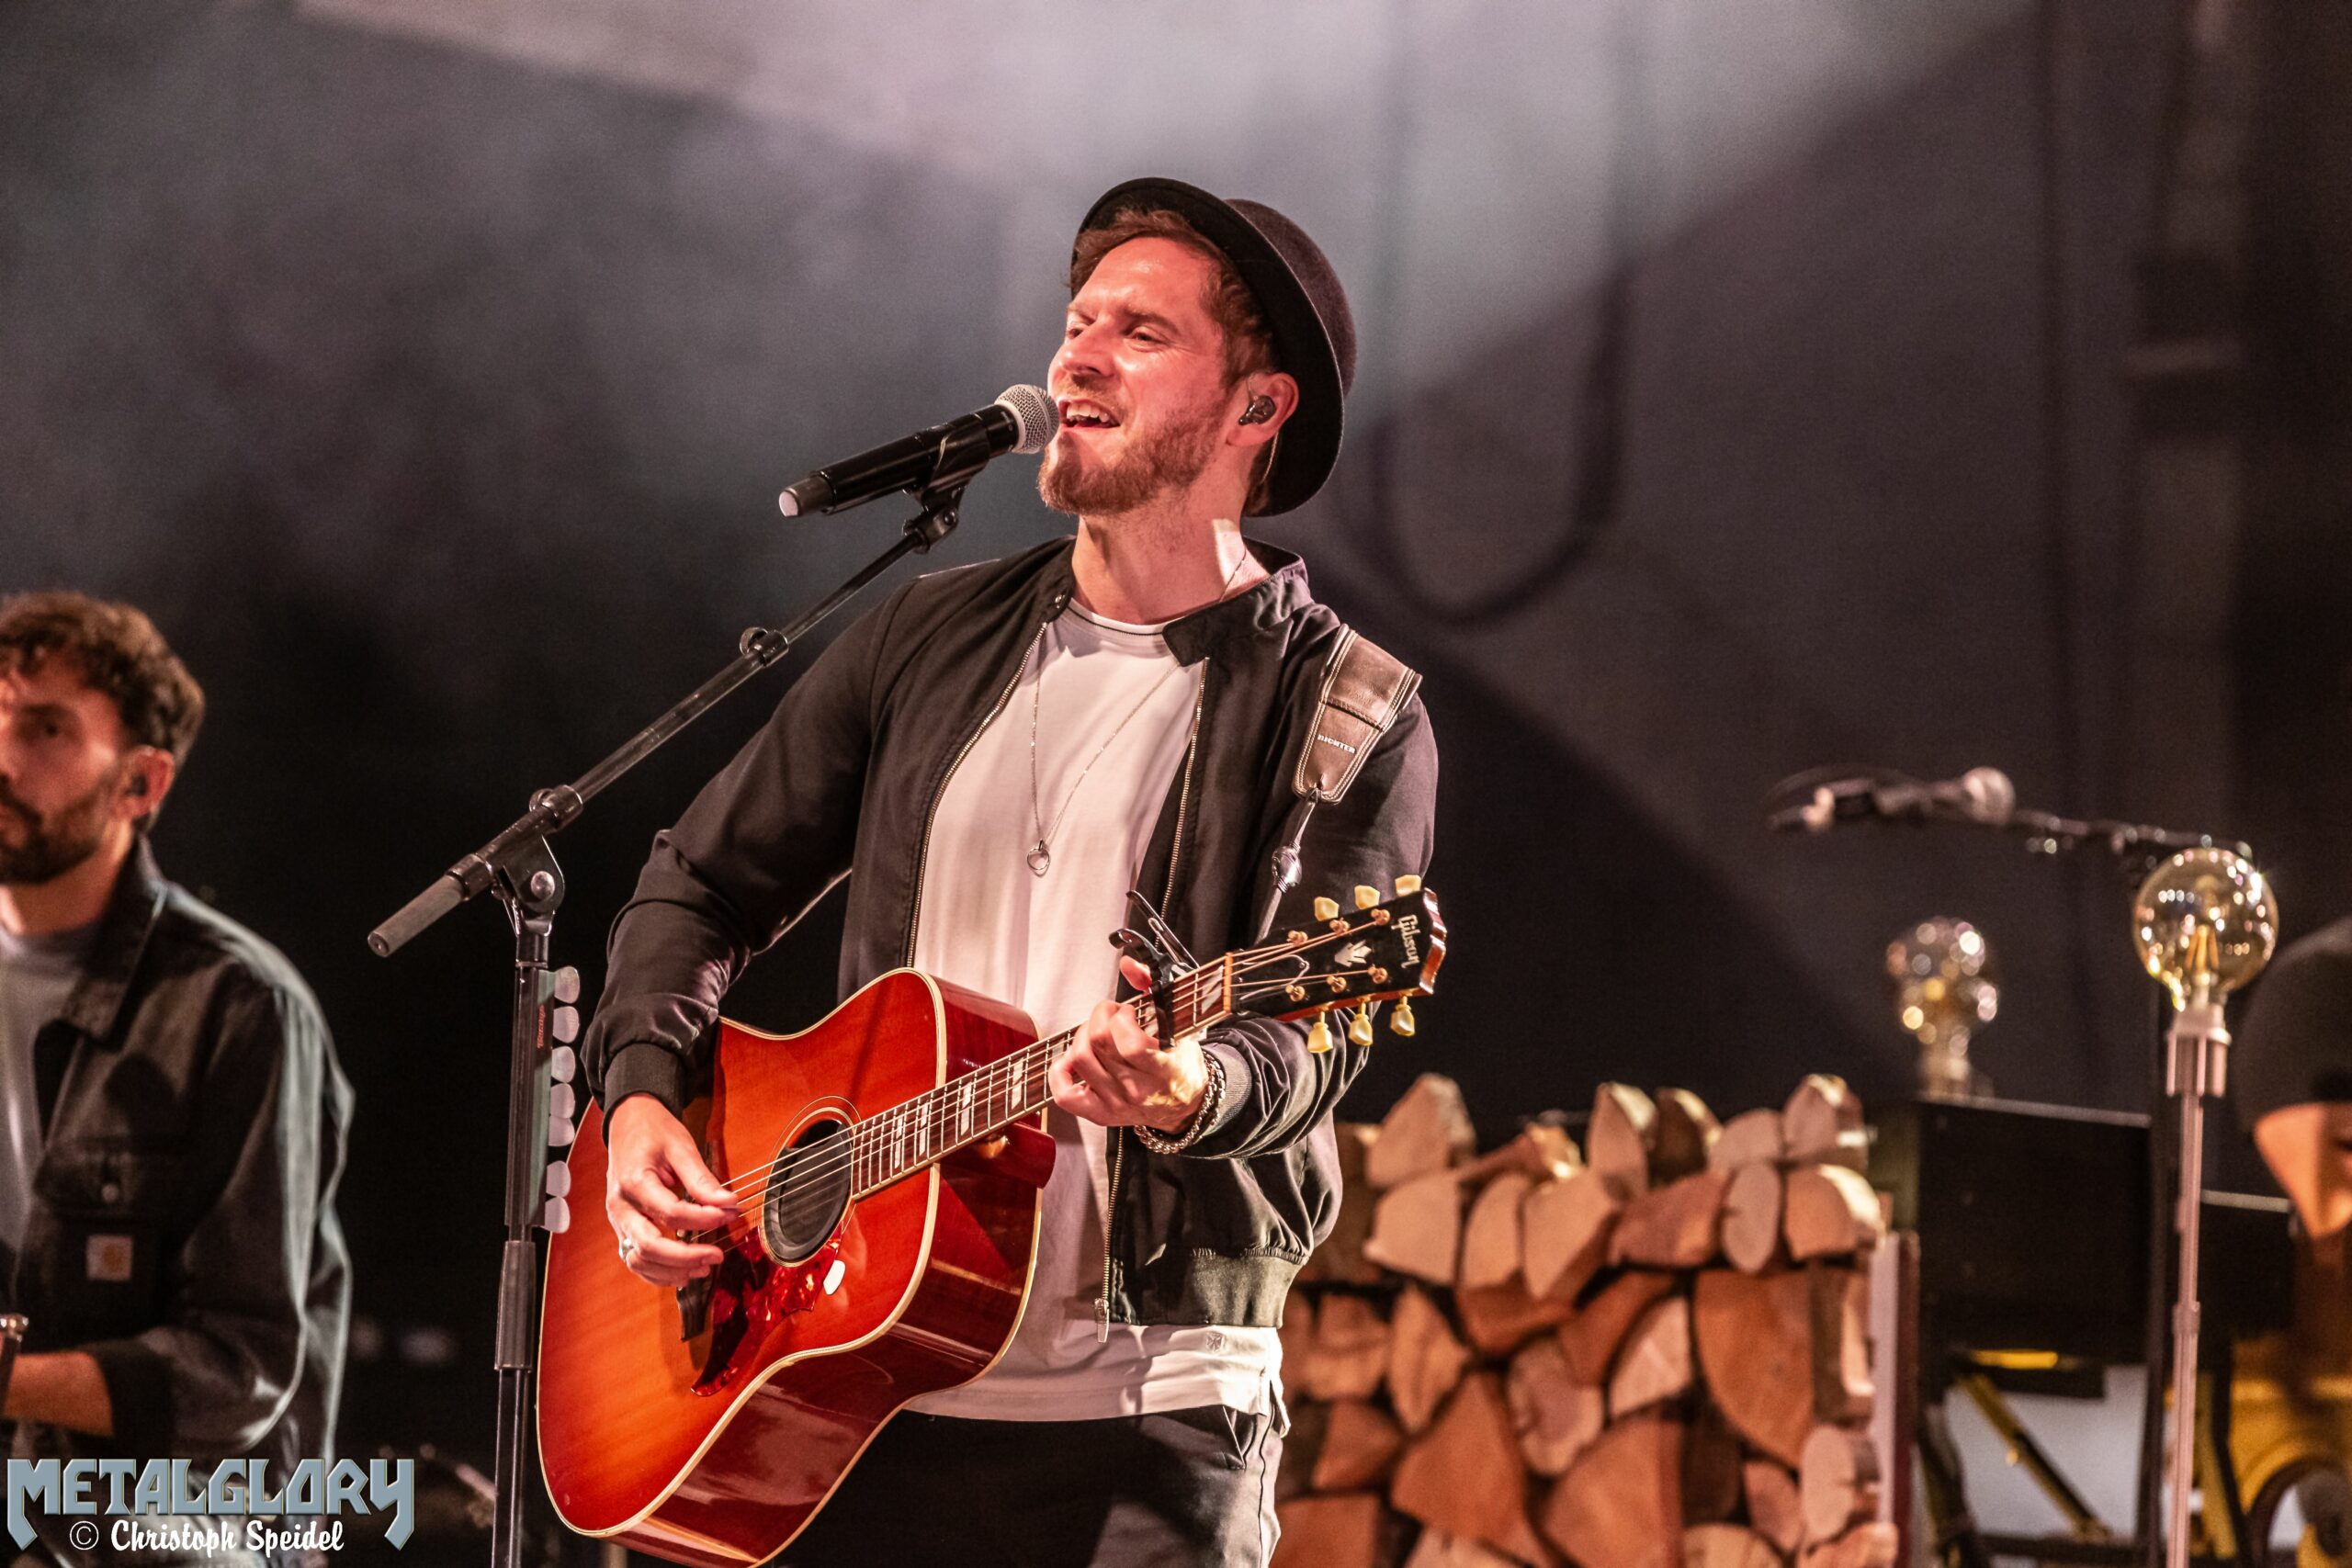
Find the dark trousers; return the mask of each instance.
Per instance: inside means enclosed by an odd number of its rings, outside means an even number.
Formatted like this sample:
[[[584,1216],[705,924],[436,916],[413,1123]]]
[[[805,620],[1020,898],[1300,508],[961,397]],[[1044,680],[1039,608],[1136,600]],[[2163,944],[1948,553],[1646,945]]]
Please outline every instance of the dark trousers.
[[[785,1568],[893,1568],[899,1564],[950,1563],[978,1568],[1266,1568],[1275,1535],[1272,1493],[1282,1439],[1270,1417],[1209,1406],[1149,1416],[1073,1422],[988,1421],[901,1414],[887,1426],[803,1535],[780,1556]]]

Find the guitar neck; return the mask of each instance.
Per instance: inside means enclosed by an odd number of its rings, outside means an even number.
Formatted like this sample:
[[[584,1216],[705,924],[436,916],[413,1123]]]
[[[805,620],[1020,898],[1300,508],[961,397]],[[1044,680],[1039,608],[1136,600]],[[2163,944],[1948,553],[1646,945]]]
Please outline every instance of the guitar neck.
[[[863,1198],[974,1143],[982,1142],[1050,1106],[1049,1069],[1078,1037],[1074,1027],[1041,1040],[855,1124],[851,1130],[854,1195]],[[1191,971],[1173,983],[1170,1015],[1174,1034],[1180,1035],[1230,1016],[1224,1003],[1231,987],[1228,959]]]

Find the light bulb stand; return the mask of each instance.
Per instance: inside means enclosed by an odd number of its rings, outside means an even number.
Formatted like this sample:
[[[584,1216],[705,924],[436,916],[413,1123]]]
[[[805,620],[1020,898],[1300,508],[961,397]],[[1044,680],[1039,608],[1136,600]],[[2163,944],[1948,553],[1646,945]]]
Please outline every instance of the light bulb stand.
[[[2174,1224],[2177,1245],[2177,1285],[2172,1318],[2172,1390],[2165,1485],[2165,1545],[2166,1568],[2187,1568],[2191,1560],[2190,1502],[2195,1484],[2197,1392],[2201,1308],[2199,1291],[2206,1099],[2225,1093],[2229,1037],[2221,1003],[2201,982],[2196,998],[2177,1012],[2167,1037],[2166,1092],[2177,1103],[2179,1141]]]

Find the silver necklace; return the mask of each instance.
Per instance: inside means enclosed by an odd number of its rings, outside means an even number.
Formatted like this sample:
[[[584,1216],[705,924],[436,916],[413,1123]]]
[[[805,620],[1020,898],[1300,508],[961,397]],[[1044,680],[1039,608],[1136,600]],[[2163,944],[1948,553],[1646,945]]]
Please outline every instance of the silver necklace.
[[[1032,734],[1030,739],[1033,821],[1037,836],[1023,858],[1035,875],[1044,877],[1051,866],[1050,839],[1057,833],[1087,774],[1128,725],[1157,694],[1179,668],[1161,677],[1127,713],[1084,765],[1068,793],[1050,827],[1042,818],[1042,793],[1039,779],[1038,747],[1042,697],[1043,670],[1033,690]],[[1024,655],[1023,675],[1040,649],[1050,623],[1042,626]],[[1247,548],[1229,572],[1219,596],[1220,603],[1250,555]]]

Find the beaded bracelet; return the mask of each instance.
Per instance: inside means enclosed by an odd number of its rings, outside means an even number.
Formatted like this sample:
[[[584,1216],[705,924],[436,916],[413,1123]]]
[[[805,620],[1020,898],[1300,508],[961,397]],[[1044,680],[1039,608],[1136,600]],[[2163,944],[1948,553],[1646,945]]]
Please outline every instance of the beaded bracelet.
[[[1166,1155],[1181,1152],[1198,1141],[1217,1120],[1227,1089],[1227,1072],[1221,1059],[1214,1053],[1204,1051],[1208,1077],[1202,1102],[1182,1133],[1171,1137],[1142,1123],[1134,1128],[1147,1149],[1157,1154]]]

